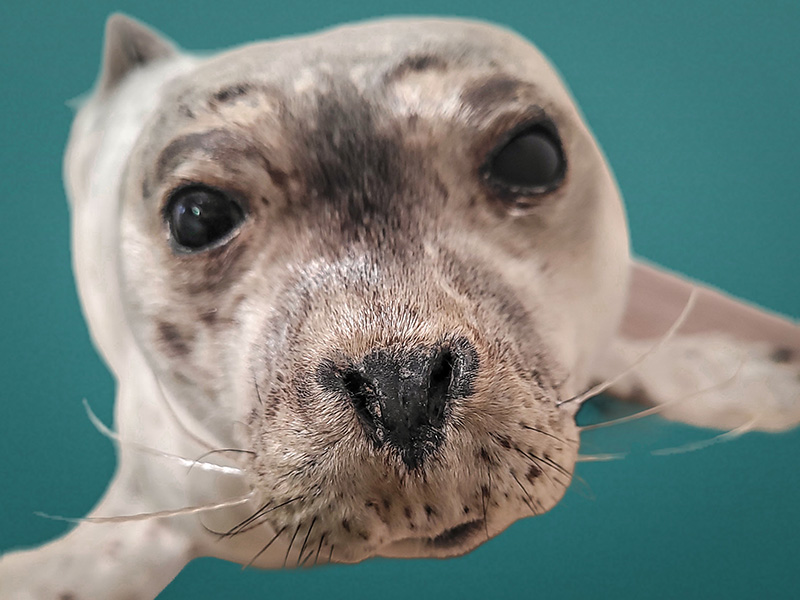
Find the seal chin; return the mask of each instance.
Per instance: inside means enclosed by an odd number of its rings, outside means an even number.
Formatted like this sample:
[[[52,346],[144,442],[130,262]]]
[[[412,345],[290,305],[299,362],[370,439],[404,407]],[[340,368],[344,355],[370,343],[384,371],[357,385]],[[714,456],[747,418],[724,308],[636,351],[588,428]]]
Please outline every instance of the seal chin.
[[[426,545],[436,550],[446,551],[450,551],[461,548],[467,544],[474,546],[468,542],[475,539],[477,534],[484,529],[484,520],[473,520],[451,528],[432,538],[426,539]]]
[[[465,522],[450,528],[433,537],[410,537],[401,539],[391,543],[379,551],[380,555],[394,558],[449,557],[464,554],[472,550],[486,540],[485,534],[483,538],[479,535],[485,531],[484,521],[479,519]]]

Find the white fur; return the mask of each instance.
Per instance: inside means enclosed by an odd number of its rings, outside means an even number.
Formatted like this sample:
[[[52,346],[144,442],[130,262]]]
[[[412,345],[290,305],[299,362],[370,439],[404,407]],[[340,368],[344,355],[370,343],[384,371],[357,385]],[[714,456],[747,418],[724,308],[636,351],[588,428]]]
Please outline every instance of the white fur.
[[[170,510],[249,497],[250,484],[236,474],[197,470],[187,480],[184,466],[164,458],[144,455],[135,444],[188,459],[230,443],[225,433],[199,421],[183,401],[176,401],[136,342],[120,286],[120,189],[122,175],[135,142],[158,105],[164,84],[204,63],[199,59],[182,53],[134,71],[111,95],[96,95],[82,108],[75,121],[65,163],[65,175],[72,205],[74,267],[86,316],[95,342],[119,381],[115,418],[120,440],[118,470],[106,494],[90,516],[109,517]],[[194,515],[106,524],[83,522],[66,536],[37,549],[6,555],[0,561],[0,598],[43,600],[71,594],[70,598],[152,598],[195,556],[212,555],[247,564],[263,545],[263,537],[243,535],[234,542],[214,543],[203,526],[230,527],[254,508],[255,504],[223,510],[201,521]],[[619,395],[629,395],[635,385],[644,387],[655,403],[665,403],[732,375],[742,354],[748,359],[737,382],[685,404],[672,405],[666,415],[699,425],[732,428],[751,421],[753,429],[778,430],[794,426],[800,419],[800,385],[796,360],[778,366],[768,358],[775,345],[768,339],[743,342],[735,336],[711,335],[700,326],[696,336],[680,338],[617,387]],[[597,247],[611,248],[621,260],[605,269],[599,260],[564,264],[552,285],[562,310],[571,320],[544,322],[542,334],[561,362],[575,366],[565,390],[578,393],[592,376],[603,380],[623,370],[653,343],[612,336],[623,308],[621,304],[594,303],[571,291],[579,284],[604,291],[597,298],[621,298],[627,279],[627,232],[613,200],[603,204],[601,223],[619,223],[598,234]],[[456,96],[442,105],[429,105],[420,88],[410,85],[399,92],[399,110],[458,112]],[[279,567],[285,548],[278,546],[258,559],[257,566]],[[785,347],[800,348],[798,327],[784,321]],[[523,281],[529,274],[527,263],[505,265],[512,279]],[[314,85],[313,76],[301,71],[294,86],[300,93]],[[544,69],[541,85],[560,89],[556,75]],[[383,48],[378,26],[363,41]],[[609,171],[598,175],[615,192]],[[507,35],[484,27],[482,35]],[[215,454],[213,462],[235,464]],[[386,553],[415,551],[404,547]],[[650,305],[635,307],[647,314]],[[569,97],[559,98],[569,109]],[[356,67],[354,77],[364,76]]]

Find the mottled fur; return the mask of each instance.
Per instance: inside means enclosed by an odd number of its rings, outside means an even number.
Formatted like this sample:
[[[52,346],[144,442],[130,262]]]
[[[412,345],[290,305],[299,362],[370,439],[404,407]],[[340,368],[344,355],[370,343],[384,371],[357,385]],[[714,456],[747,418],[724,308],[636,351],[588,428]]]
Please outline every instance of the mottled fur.
[[[373,556],[447,556],[467,552],[522,517],[544,513],[559,501],[570,482],[580,443],[572,397],[623,367],[602,367],[625,308],[631,264],[623,207],[613,177],[571,98],[544,58],[526,41],[493,26],[453,20],[399,20],[342,28],[311,37],[250,45],[204,59],[181,54],[155,35],[125,18],[110,20],[104,72],[95,94],[77,116],[65,167],[73,208],[76,274],[94,337],[120,382],[116,419],[121,439],[190,459],[214,449],[213,462],[237,465],[240,477],[186,470],[123,443],[115,482],[93,515],[121,515],[212,503],[253,490],[250,503],[207,514],[99,525],[85,522],[63,539],[36,551],[2,558],[0,589],[20,598],[153,597],[193,556],[210,555],[264,567],[333,561],[354,562]],[[379,354],[397,358],[460,344],[464,386],[448,407],[445,427],[419,467],[411,468],[392,449],[372,441],[331,373]],[[526,199],[488,181],[485,166],[491,151],[521,125],[543,119],[557,131],[567,162],[563,183],[549,193]],[[193,254],[175,246],[165,222],[165,208],[174,190],[188,183],[202,183],[235,197],[248,215],[241,227],[215,248]],[[780,360],[769,362],[777,375],[791,372],[797,327],[784,322]],[[88,578],[83,567],[107,559],[108,568]],[[643,399],[653,391],[638,381]]]

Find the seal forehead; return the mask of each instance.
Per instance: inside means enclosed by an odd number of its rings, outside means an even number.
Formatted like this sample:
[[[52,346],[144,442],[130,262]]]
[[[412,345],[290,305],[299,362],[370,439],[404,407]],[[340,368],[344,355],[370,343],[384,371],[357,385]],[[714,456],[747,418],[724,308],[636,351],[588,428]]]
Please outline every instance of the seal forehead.
[[[393,19],[373,23],[337,28],[313,35],[247,45],[212,57],[199,66],[193,75],[181,81],[185,94],[228,101],[245,94],[254,86],[268,85],[288,96],[323,91],[341,81],[348,81],[361,93],[369,93],[403,81],[406,77],[425,72],[444,74],[458,71],[478,75],[482,72],[501,70],[519,79],[538,82],[545,88],[557,90],[561,85],[556,74],[535,47],[512,32],[489,24],[453,19]]]
[[[441,141],[451,133],[452,126],[477,132],[499,112],[507,108],[518,112],[536,105],[549,112],[574,113],[570,99],[546,60],[526,41],[501,28],[475,22],[443,19],[407,20],[400,19],[340,28],[306,37],[253,44],[221,54],[200,63],[197,69],[174,82],[162,105],[160,121],[150,134],[151,146],[160,146],[158,178],[187,151],[214,153],[207,143],[235,137],[260,136],[262,141],[241,149],[242,140],[231,145],[229,155],[241,151],[254,155],[251,147],[260,145],[262,154],[287,165],[298,163],[290,149],[301,136],[303,148],[332,148],[336,153],[354,139],[380,141],[379,147],[347,147],[353,156],[400,155],[399,147]],[[324,146],[303,144],[312,137],[330,142]],[[415,126],[420,117],[428,126],[419,136]],[[386,161],[376,160],[373,166],[384,168]]]

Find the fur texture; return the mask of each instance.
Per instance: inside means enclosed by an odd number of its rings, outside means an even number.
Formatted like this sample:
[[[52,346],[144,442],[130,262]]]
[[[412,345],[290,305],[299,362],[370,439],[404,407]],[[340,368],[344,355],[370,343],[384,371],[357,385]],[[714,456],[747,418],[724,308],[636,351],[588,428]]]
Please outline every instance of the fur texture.
[[[634,340],[662,334],[686,302],[685,283],[631,260],[623,206],[610,169],[565,87],[544,58],[526,41],[496,26],[453,20],[394,20],[341,28],[309,37],[254,44],[206,58],[183,54],[156,34],[122,16],[109,20],[104,67],[98,87],[75,120],[64,168],[72,204],[75,271],[93,337],[120,382],[115,416],[121,442],[118,472],[93,517],[153,513],[239,499],[237,506],[167,518],[81,524],[67,536],[39,549],[5,556],[0,563],[0,592],[12,598],[153,598],[190,559],[204,554],[262,567],[363,560],[372,556],[449,556],[469,551],[522,517],[544,513],[559,501],[570,482],[579,447],[575,395],[625,370],[648,346]],[[740,355],[751,365],[738,381],[690,404],[671,406],[669,416],[709,426],[785,429],[798,422],[800,334],[796,325],[703,290],[700,310],[658,363],[619,382],[616,393],[662,404],[703,388],[682,363],[687,355],[702,355],[712,382]],[[378,354],[405,365],[421,360],[430,347],[453,352],[452,376],[468,383],[447,405],[442,429],[419,465],[411,467],[394,448],[367,436],[340,374]],[[545,120],[555,130],[567,164],[563,180],[553,191],[532,196],[493,186],[484,175],[487,158],[514,130]],[[246,218],[226,239],[204,251],[186,252],[177,247],[165,216],[176,189],[201,184],[238,200]],[[189,477],[181,461],[144,454],[143,447],[189,459],[213,451]],[[728,302],[737,318],[720,324],[707,316]],[[660,305],[645,293],[660,284],[669,291]],[[749,336],[733,324],[760,323]]]

